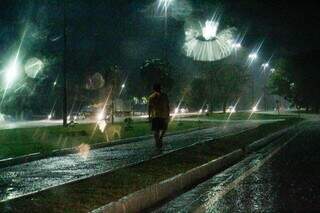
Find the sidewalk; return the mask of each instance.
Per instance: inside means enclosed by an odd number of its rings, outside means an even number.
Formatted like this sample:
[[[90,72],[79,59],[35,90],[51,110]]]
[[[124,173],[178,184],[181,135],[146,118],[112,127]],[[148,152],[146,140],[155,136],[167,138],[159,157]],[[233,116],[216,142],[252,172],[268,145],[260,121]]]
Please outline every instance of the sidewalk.
[[[90,151],[84,147],[82,153],[45,159],[10,167],[0,169],[0,201],[8,200],[30,194],[49,188],[83,179],[103,173],[135,163],[147,160],[160,154],[155,147],[152,139],[147,139],[136,142],[98,149]],[[164,146],[161,154],[169,152],[189,145],[198,142],[208,139],[213,139],[230,134],[232,134],[257,127],[257,123],[246,122],[244,123],[231,123],[226,126],[215,127],[179,135],[167,136],[164,141]]]

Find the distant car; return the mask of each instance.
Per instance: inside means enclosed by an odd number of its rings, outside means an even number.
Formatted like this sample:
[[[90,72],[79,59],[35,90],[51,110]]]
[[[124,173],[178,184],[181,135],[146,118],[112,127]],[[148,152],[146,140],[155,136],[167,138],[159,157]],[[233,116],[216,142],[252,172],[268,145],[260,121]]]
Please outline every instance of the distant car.
[[[235,106],[229,106],[226,111],[228,113],[232,113],[236,112],[236,110]]]
[[[5,116],[4,115],[0,113],[0,121],[4,121],[5,120]]]
[[[88,106],[83,108],[82,108],[79,113],[84,116],[87,117],[89,117],[95,114],[95,110],[96,111],[94,107],[90,106]]]
[[[0,121],[13,121],[14,120],[12,116],[0,113]]]
[[[86,117],[84,113],[80,112],[78,113],[74,116],[75,121],[76,120],[84,120]]]
[[[86,118],[85,114],[81,112],[77,113],[72,113],[72,114],[68,116],[68,120],[72,121],[76,121],[83,120]]]
[[[188,108],[181,108],[180,111],[182,113],[188,113],[189,112]]]

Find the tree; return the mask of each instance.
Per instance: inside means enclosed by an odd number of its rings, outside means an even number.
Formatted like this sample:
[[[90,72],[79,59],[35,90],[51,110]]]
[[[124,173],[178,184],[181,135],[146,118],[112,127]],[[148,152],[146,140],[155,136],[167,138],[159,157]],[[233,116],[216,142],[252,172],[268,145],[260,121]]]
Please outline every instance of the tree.
[[[269,79],[268,84],[268,88],[271,94],[279,95],[280,96],[284,98],[288,101],[290,102],[294,101],[294,95],[292,90],[290,86],[293,77],[288,71],[289,69],[289,60],[279,59],[277,62],[277,66],[276,72],[272,73]]]
[[[222,105],[222,109],[224,113],[226,112],[227,104],[231,101],[233,101],[239,97],[243,90],[246,83],[247,83],[249,76],[245,69],[241,66],[236,64],[222,64],[216,72],[214,73],[212,82],[214,91],[212,91],[218,103]]]
[[[201,78],[197,78],[192,81],[190,86],[187,91],[186,96],[186,101],[189,107],[190,105],[191,109],[198,110],[206,104],[208,97],[208,90],[206,84],[207,83],[205,79]]]
[[[320,63],[318,59],[320,55],[320,51],[311,51],[313,52],[304,53],[294,56],[285,60],[281,60],[277,62],[276,67],[276,72],[272,73],[269,81],[268,86],[272,93],[283,97],[287,100],[294,104],[298,107],[304,107],[308,110],[311,109],[316,112],[318,112],[320,107],[320,99],[316,97],[320,94],[320,74],[317,69],[320,67]]]
[[[106,87],[107,91],[111,92],[111,113],[112,117],[111,119],[112,123],[114,123],[115,107],[115,100],[120,92],[121,88],[121,72],[120,68],[116,65],[112,65],[114,66],[111,66],[106,70],[105,75]]]
[[[204,82],[205,88],[204,93],[207,97],[207,102],[210,106],[210,110],[213,111],[217,107],[222,108],[223,112],[226,112],[227,105],[233,102],[239,98],[244,89],[247,82],[248,82],[249,76],[248,72],[239,59],[239,57],[234,57],[232,56],[225,59],[216,62],[210,63],[206,63],[202,64],[202,78]]]
[[[151,91],[153,84],[157,83],[161,84],[164,91],[169,92],[171,89],[173,85],[172,73],[172,69],[168,62],[165,62],[159,59],[149,59],[151,60],[146,60],[140,69],[140,75],[144,88],[144,90],[146,94],[150,91]]]

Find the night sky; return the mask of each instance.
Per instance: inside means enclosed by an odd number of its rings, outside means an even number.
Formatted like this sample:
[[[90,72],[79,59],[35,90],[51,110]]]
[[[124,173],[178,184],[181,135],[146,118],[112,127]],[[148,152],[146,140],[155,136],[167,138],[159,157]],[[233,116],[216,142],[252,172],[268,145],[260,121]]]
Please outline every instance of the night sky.
[[[164,39],[164,19],[150,14],[150,9],[155,7],[154,1],[128,1],[124,0],[110,1],[104,1],[66,0],[67,20],[67,45],[68,63],[72,72],[78,70],[93,72],[100,69],[108,64],[118,64],[130,72],[138,69],[146,58],[163,57]],[[184,39],[184,26],[188,16],[196,17],[203,21],[217,11],[222,14],[221,28],[228,26],[238,27],[239,32],[245,33],[244,46],[250,49],[264,41],[260,54],[267,59],[272,55],[280,55],[284,56],[312,50],[319,49],[318,39],[320,32],[317,26],[319,15],[316,4],[311,1],[307,3],[281,0],[273,1],[238,0],[239,1],[175,0],[180,3],[168,20],[169,55],[174,66],[185,67],[190,65],[182,53],[182,47]],[[1,11],[0,20],[0,66],[5,63],[7,58],[16,47],[24,29],[28,26],[28,34],[23,49],[23,56],[27,58],[35,55],[40,57],[45,55],[47,61],[59,61],[56,56],[63,51],[63,34],[62,1],[46,0],[2,0],[0,6]]]
[[[257,37],[261,37],[266,39],[267,45],[276,50],[286,49],[288,51],[292,53],[311,50],[314,49],[319,49],[318,39],[320,35],[320,31],[318,27],[320,18],[319,11],[315,1],[305,1],[307,2],[297,1],[280,0],[274,1],[262,1],[248,0],[246,1],[229,1],[233,3],[228,3],[228,10],[230,7],[230,13],[238,14],[240,22],[246,23],[250,26],[248,34],[253,39]]]
[[[165,48],[168,48],[168,59],[174,70],[172,79],[179,79],[169,95],[175,100],[181,98],[181,92],[195,78],[200,74],[201,66],[185,56],[183,50],[186,26],[194,21],[203,23],[216,12],[221,15],[219,30],[235,26],[244,37],[242,45],[249,52],[263,42],[259,55],[257,66],[266,61],[273,55],[270,66],[274,66],[275,59],[320,49],[318,42],[320,32],[317,26],[319,15],[316,4],[310,1],[306,3],[280,0],[274,1],[234,0],[230,1],[188,0],[174,0],[169,12],[168,21],[168,41],[164,39],[165,20],[157,8],[157,2],[148,0],[137,0],[133,1],[123,0],[65,0],[67,46],[64,50],[63,35],[63,0],[1,0],[0,9],[0,71],[4,71],[8,63],[15,56],[24,31],[26,32],[19,57],[19,63],[24,64],[31,58],[35,57],[44,62],[45,66],[35,80],[22,75],[8,92],[6,101],[16,104],[17,96],[21,96],[19,100],[29,100],[32,104],[32,108],[39,107],[38,113],[48,111],[55,103],[55,99],[59,97],[63,64],[63,54],[66,53],[66,66],[69,94],[91,94],[85,87],[86,83],[95,72],[103,73],[112,65],[118,65],[128,80],[127,93],[130,97],[129,91],[133,93],[138,90],[140,78],[140,68],[146,59],[164,57]],[[254,78],[261,88],[265,83],[256,71]],[[54,81],[59,82],[55,90],[52,86]],[[73,102],[77,97],[75,96],[68,101]]]
[[[145,13],[146,8],[154,1],[127,1],[123,0],[111,1],[103,1],[99,0],[93,1],[67,1],[67,21],[69,33],[68,41],[72,54],[79,53],[79,57],[87,57],[86,61],[80,60],[81,66],[92,66],[101,58],[108,58],[111,63],[118,63],[119,58],[126,58],[126,62],[132,65],[141,64],[142,58],[160,56],[163,43],[163,19],[152,17]],[[281,0],[275,1],[258,1],[250,0],[228,1],[191,0],[186,2],[193,8],[193,14],[199,15],[204,18],[214,12],[217,8],[222,15],[223,22],[228,25],[237,27],[242,33],[246,32],[245,45],[249,48],[264,40],[263,48],[265,55],[272,54],[292,54],[319,48],[318,40],[320,32],[317,26],[319,19],[319,15],[316,4],[311,1],[307,3]],[[1,17],[0,50],[2,55],[6,54],[20,36],[24,26],[27,22],[31,31],[38,30],[47,33],[43,36],[48,36],[49,40],[59,36],[62,32],[62,1],[54,1],[36,0],[32,1],[16,0],[1,0]],[[169,39],[177,55],[182,51],[180,47],[184,38],[183,32],[184,20],[169,17]],[[43,40],[38,38],[43,47],[47,45]],[[52,48],[49,44],[48,51]]]

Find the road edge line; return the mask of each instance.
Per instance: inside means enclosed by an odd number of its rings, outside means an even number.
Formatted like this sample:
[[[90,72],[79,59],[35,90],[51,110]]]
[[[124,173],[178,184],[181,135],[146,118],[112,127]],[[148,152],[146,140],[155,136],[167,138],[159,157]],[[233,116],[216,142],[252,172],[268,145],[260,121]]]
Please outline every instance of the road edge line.
[[[300,131],[293,136],[289,138],[286,142],[275,148],[264,158],[260,161],[259,160],[258,164],[252,167],[244,172],[236,179],[223,188],[218,194],[214,196],[212,200],[210,200],[210,206],[216,203],[217,202],[225,195],[233,189],[247,177],[251,175],[252,173],[256,171],[267,162],[275,155],[278,153],[285,147],[294,139],[299,135],[300,135],[302,131]],[[194,212],[205,212],[206,208],[203,204],[198,207],[199,208],[194,209]]]

